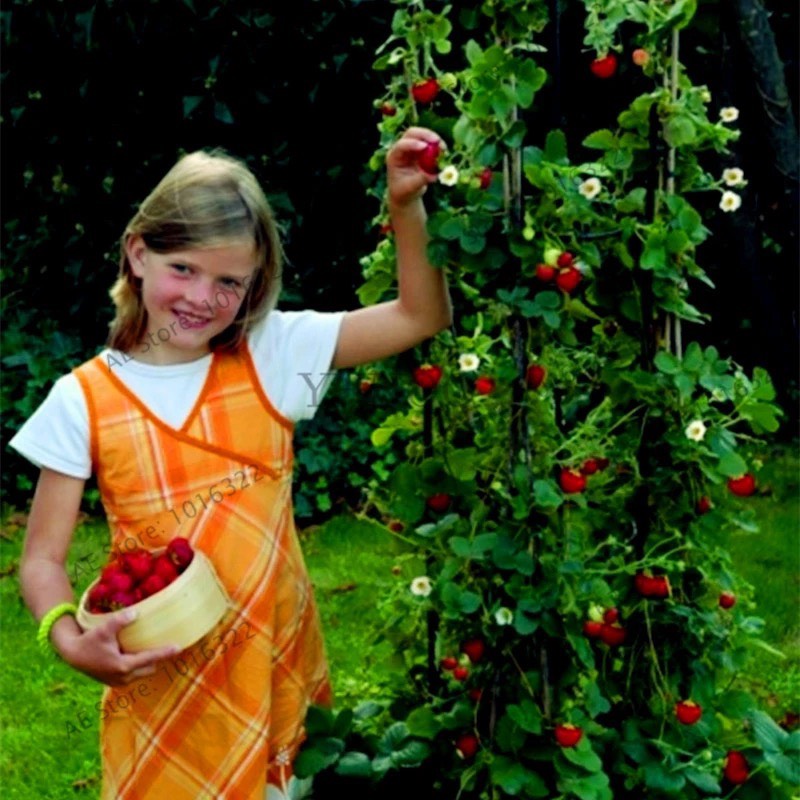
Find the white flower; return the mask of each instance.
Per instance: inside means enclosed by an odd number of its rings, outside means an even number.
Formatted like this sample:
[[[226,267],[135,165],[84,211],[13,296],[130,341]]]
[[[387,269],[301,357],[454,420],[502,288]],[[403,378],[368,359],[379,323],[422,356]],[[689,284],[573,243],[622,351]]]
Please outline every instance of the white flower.
[[[425,597],[430,596],[432,589],[432,584],[430,578],[427,576],[420,576],[413,579],[410,585],[410,592],[416,596]]]
[[[477,370],[480,363],[480,359],[475,353],[465,353],[460,355],[458,361],[461,372],[471,372]]]
[[[731,191],[725,190],[722,195],[719,206],[723,211],[727,212],[736,211],[741,205],[741,196]]]
[[[744,174],[742,170],[738,168],[726,168],[723,172],[722,178],[725,184],[729,186],[738,186],[744,184]]]
[[[513,613],[508,607],[500,607],[495,613],[495,619],[498,625],[505,626],[511,624],[513,620]]]
[[[441,171],[438,177],[439,182],[446,186],[454,186],[458,181],[459,173],[456,167],[450,164]]]
[[[707,428],[702,420],[695,420],[690,423],[685,430],[685,434],[688,439],[699,442],[703,440],[707,431]]]
[[[739,117],[739,110],[734,107],[725,107],[720,110],[720,118],[723,122],[728,123],[736,121]]]
[[[590,200],[597,196],[601,192],[602,186],[598,178],[592,177],[582,182],[579,187],[579,193]]]

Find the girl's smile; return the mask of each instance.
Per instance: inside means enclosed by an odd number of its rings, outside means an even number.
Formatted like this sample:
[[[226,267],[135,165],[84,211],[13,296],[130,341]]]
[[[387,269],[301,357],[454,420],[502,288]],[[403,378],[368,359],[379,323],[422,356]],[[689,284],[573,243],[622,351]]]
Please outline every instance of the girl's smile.
[[[254,272],[256,257],[253,245],[250,241],[233,242],[222,246],[159,253],[148,249],[141,237],[135,235],[127,245],[132,274],[141,279],[142,302],[147,312],[147,331],[136,359],[155,364],[180,363],[198,359],[208,353],[210,340],[234,322],[245,296],[250,278]]]

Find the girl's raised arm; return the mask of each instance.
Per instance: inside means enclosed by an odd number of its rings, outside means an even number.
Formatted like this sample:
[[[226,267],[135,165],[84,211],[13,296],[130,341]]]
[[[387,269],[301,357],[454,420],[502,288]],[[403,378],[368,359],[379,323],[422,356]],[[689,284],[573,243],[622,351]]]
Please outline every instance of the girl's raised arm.
[[[419,164],[420,155],[431,145],[441,146],[441,138],[432,131],[422,128],[410,128],[390,150],[387,157],[388,202],[395,238],[397,255],[398,299],[349,312],[343,318],[332,365],[334,369],[346,368],[384,358],[402,352],[432,336],[451,324],[452,309],[444,271],[430,265],[427,256],[426,214],[422,199],[428,184],[437,180],[434,175],[423,170]]]

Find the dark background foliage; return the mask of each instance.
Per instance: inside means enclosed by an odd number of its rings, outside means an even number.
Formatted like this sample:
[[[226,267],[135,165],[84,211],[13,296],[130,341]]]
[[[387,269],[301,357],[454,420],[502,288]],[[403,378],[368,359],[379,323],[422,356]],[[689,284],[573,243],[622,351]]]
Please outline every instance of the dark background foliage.
[[[44,397],[56,378],[101,349],[112,314],[108,291],[116,275],[119,236],[136,207],[183,150],[220,146],[245,159],[262,182],[284,227],[287,256],[282,307],[327,310],[358,307],[355,290],[361,281],[358,259],[376,244],[378,201],[366,192],[365,165],[378,141],[374,101],[382,92],[381,76],[371,71],[375,50],[389,35],[394,5],[373,0],[294,0],[290,3],[194,0],[108,0],[63,2],[15,0],[1,11],[2,45],[2,384],[3,495],[8,503],[25,506],[37,472],[4,445]],[[731,3],[707,0],[681,42],[691,73],[707,82],[717,106],[737,105],[742,136],[723,166],[740,166],[748,180],[742,212],[724,217],[698,257],[717,285],[715,295],[698,300],[699,307],[714,309],[714,320],[690,336],[716,345],[748,369],[763,365],[772,373],[789,418],[782,435],[796,436],[798,251],[796,152],[794,177],[780,173],[768,133],[770,123]],[[339,503],[358,504],[361,487],[382,469],[368,467],[369,430],[403,401],[401,387],[384,385],[378,393],[362,395],[344,373],[337,380],[318,419],[299,427],[297,508],[299,517],[316,522]],[[616,79],[597,83],[586,69],[591,57],[581,45],[583,4],[570,0],[559,5],[560,25],[549,27],[550,49],[540,57],[554,79],[536,101],[532,130],[562,127],[574,149],[589,131],[615,125],[612,110],[648,87],[627,56],[634,45],[627,41]],[[777,2],[767,4],[793,107],[797,111],[797,7]],[[713,209],[719,194],[709,193],[707,207]]]

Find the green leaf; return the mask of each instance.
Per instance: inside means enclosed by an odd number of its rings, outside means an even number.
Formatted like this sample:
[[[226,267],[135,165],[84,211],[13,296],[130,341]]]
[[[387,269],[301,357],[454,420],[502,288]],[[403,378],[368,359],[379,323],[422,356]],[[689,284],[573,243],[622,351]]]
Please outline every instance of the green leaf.
[[[583,146],[592,149],[609,150],[617,147],[617,141],[615,135],[608,129],[601,129],[589,134],[582,142]]]
[[[503,791],[513,796],[519,795],[523,791],[526,798],[546,797],[549,793],[547,786],[540,777],[517,761],[502,755],[497,755],[490,764],[490,774],[492,784],[499,787]]]
[[[682,773],[676,773],[669,771],[660,763],[655,761],[651,761],[644,766],[645,785],[649,788],[673,793],[685,787],[686,779]]]
[[[560,130],[556,129],[548,132],[545,142],[545,155],[549,161],[557,163],[567,163],[567,143],[565,134]]]
[[[410,734],[424,739],[433,739],[443,728],[442,724],[429,706],[422,706],[411,712],[406,721]]]
[[[789,756],[784,753],[766,752],[764,754],[765,759],[773,768],[778,776],[783,780],[791,784],[796,786],[800,785],[800,760],[795,756]]]
[[[659,371],[666,374],[675,374],[681,372],[681,363],[677,357],[667,351],[662,350],[657,353],[654,359],[654,364]]]
[[[721,794],[721,786],[715,777],[707,773],[705,773],[693,768],[688,768],[683,772],[688,781],[702,791],[713,795],[717,795]]]
[[[572,763],[585,769],[589,772],[599,772],[602,768],[602,761],[593,750],[591,744],[588,739],[584,736],[576,747],[568,748],[563,748],[561,752],[564,757]]]
[[[447,454],[446,463],[451,475],[459,481],[469,481],[473,479],[477,472],[477,465],[478,457],[476,448],[466,448],[462,449],[453,449]]]
[[[335,768],[336,773],[344,776],[357,777],[367,777],[371,775],[372,771],[371,759],[365,754],[358,752],[348,752],[341,757]]]
[[[183,114],[184,118],[188,118],[202,101],[203,97],[201,96],[183,96]]]
[[[542,720],[541,711],[531,700],[524,698],[519,705],[512,704],[507,707],[507,714],[518,726],[527,732],[535,734],[541,733],[542,727]]]
[[[294,770],[299,778],[309,777],[327,768],[336,762],[344,749],[344,742],[338,739],[330,738],[316,739],[310,747],[301,751],[294,763]]]
[[[214,115],[216,119],[225,124],[234,124],[234,119],[227,105],[219,101],[215,103],[214,110]]]
[[[727,477],[738,477],[743,475],[748,471],[746,462],[736,452],[726,452],[720,459],[717,469],[720,473]]]
[[[762,711],[756,711],[751,714],[750,718],[756,740],[761,747],[766,752],[782,752],[784,746],[788,740],[789,734],[775,723],[775,722],[769,715]]]
[[[687,118],[683,116],[674,116],[666,121],[663,128],[664,138],[671,147],[678,147],[684,145],[693,143],[697,137],[697,130],[694,124]]]
[[[539,508],[548,509],[558,508],[563,503],[563,496],[558,490],[554,481],[550,480],[539,479],[534,481],[534,502]]]

